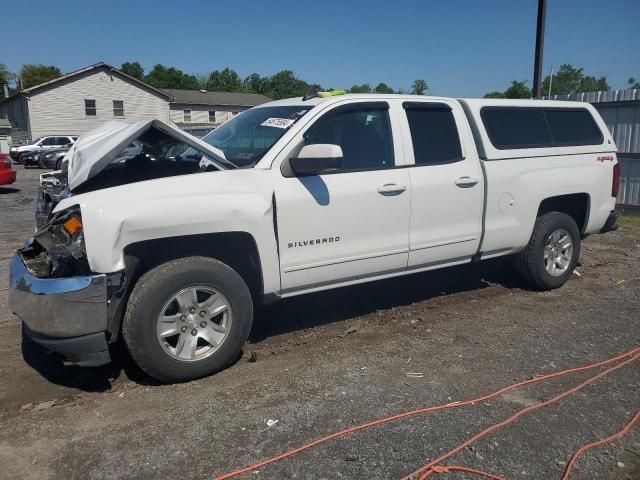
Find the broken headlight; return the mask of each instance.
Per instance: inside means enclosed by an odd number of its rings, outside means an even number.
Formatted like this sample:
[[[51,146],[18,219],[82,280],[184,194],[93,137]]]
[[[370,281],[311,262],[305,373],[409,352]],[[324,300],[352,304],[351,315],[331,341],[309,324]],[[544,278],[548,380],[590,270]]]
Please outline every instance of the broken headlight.
[[[79,206],[76,205],[57,213],[35,233],[34,238],[35,242],[40,245],[46,254],[50,268],[50,276],[54,277],[83,274],[89,270],[87,261],[81,212]]]

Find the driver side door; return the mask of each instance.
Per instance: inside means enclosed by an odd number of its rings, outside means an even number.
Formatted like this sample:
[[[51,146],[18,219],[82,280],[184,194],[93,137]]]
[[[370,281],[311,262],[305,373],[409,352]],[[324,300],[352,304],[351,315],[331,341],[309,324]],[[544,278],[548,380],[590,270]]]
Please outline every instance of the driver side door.
[[[295,142],[298,148],[288,152],[285,157],[295,156],[302,146],[313,144],[329,144],[341,146],[343,154],[342,168],[329,173],[303,177],[286,174],[286,169],[274,168],[275,193],[282,290],[283,297],[296,290],[322,289],[332,284],[349,283],[377,275],[407,269],[408,245],[410,186],[407,168],[397,168],[405,163],[400,135],[388,102],[356,102],[336,106],[323,114],[304,131]]]

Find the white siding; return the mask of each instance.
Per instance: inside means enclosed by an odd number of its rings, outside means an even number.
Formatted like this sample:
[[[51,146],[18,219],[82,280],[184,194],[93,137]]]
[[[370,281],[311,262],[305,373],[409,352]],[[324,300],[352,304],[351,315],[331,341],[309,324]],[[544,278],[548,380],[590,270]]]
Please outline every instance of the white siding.
[[[169,105],[167,99],[144,88],[132,81],[113,73],[106,68],[91,71],[54,84],[49,88],[33,93],[29,100],[32,137],[47,135],[66,134],[70,135],[84,133],[107,121],[116,119],[129,122],[152,119],[158,119],[166,122],[169,117]],[[87,116],[85,113],[84,99],[96,100],[97,116]],[[112,100],[124,100],[124,117],[114,117]]]
[[[224,106],[209,105],[211,106],[201,105],[177,104],[171,104],[170,118],[173,123],[184,124],[184,110],[191,110],[191,123],[209,123],[209,111],[216,111],[216,124],[221,124],[233,116],[231,112],[238,112],[246,110],[249,107],[231,106],[226,105]]]

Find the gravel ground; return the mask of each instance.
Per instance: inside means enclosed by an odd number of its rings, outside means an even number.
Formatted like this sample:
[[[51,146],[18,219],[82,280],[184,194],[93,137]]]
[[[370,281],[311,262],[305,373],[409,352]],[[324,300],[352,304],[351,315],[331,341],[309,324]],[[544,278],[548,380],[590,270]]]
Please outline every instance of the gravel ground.
[[[54,479],[173,478],[206,479],[261,460],[342,428],[411,409],[479,396],[519,380],[608,358],[640,345],[640,217],[625,217],[618,232],[590,237],[584,243],[579,274],[558,291],[540,293],[523,290],[506,260],[415,275],[288,300],[259,311],[248,343],[239,362],[216,376],[181,385],[159,386],[139,371],[121,351],[110,366],[92,369],[64,366],[59,357],[22,343],[19,324],[8,310],[6,291],[0,291],[0,466],[0,478]],[[487,426],[497,423],[525,406],[534,405],[580,383],[596,372],[585,372],[512,391],[500,397],[461,408],[411,417],[354,433],[238,478],[399,478],[450,449]],[[444,463],[470,466],[516,479],[559,479],[572,453],[584,444],[619,430],[640,407],[640,365],[636,361],[553,405],[542,408],[477,441]],[[33,229],[33,203],[39,171],[18,168],[18,182],[10,188],[0,188],[0,289],[7,286],[9,257]],[[640,426],[636,426],[621,440],[592,450],[579,460],[571,479],[640,479]],[[431,478],[478,478],[452,472]]]

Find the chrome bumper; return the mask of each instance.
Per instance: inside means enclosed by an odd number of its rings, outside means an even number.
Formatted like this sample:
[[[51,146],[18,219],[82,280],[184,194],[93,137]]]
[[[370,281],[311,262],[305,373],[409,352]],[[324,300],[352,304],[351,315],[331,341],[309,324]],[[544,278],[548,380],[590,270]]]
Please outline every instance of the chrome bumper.
[[[10,264],[9,308],[23,321],[23,334],[48,349],[63,355],[72,363],[83,366],[98,366],[111,362],[106,334],[108,322],[107,276],[103,274],[62,278],[38,278],[31,273],[18,252],[13,257]]]
[[[103,274],[62,278],[39,278],[31,274],[19,253],[16,253],[10,262],[10,279],[9,302],[10,309],[34,332],[51,337],[74,337],[107,331],[107,277]]]

